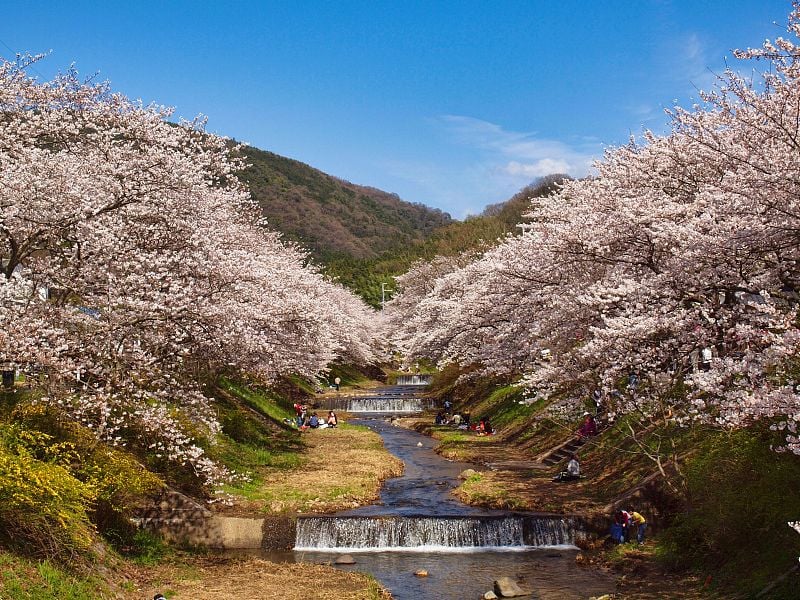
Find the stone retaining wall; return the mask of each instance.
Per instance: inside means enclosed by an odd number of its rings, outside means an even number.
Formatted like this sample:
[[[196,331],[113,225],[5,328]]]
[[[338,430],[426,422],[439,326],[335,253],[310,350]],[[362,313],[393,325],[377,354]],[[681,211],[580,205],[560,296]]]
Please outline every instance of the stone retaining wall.
[[[140,527],[159,533],[166,539],[176,543],[220,549],[246,549],[287,550],[293,548],[295,537],[296,519],[290,516],[250,517],[227,516],[213,513],[194,499],[173,490],[166,490],[158,499],[156,503],[137,517],[136,522]]]

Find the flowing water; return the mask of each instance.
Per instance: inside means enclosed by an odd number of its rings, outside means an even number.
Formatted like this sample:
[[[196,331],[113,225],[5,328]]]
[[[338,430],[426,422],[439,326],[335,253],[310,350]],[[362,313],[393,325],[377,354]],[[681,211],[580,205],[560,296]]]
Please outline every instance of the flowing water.
[[[397,385],[400,386],[425,386],[430,384],[432,379],[432,375],[420,375],[402,375],[397,378]]]
[[[378,515],[433,515],[437,516],[503,514],[464,505],[451,494],[451,490],[459,485],[458,474],[475,465],[445,460],[433,450],[438,442],[429,437],[395,425],[393,421],[382,418],[356,420],[380,434],[387,450],[404,462],[403,476],[386,481],[381,490],[379,503],[358,508],[340,514],[361,516]]]
[[[397,414],[414,413],[433,408],[432,402],[426,398],[420,397],[419,392],[421,388],[419,384],[398,385],[372,391],[367,395],[339,395],[319,400],[320,408],[327,410],[337,410],[355,413],[386,414]]]
[[[437,442],[428,437],[394,425],[386,416],[404,411],[395,403],[416,400],[407,388],[386,388],[360,401],[368,402],[372,412],[384,413],[374,418],[358,420],[380,434],[388,451],[402,459],[406,467],[403,476],[384,482],[379,503],[330,516],[311,516],[298,518],[294,560],[327,563],[346,551],[354,556],[357,564],[339,567],[370,573],[390,590],[395,600],[454,599],[480,599],[498,577],[507,576],[516,579],[520,585],[546,599],[577,599],[614,592],[614,583],[609,577],[575,566],[575,537],[581,535],[580,526],[574,519],[551,515],[524,514],[480,509],[462,504],[450,493],[459,483],[458,474],[474,465],[446,460],[432,451]],[[428,572],[428,577],[416,577],[415,572],[422,569]]]
[[[614,592],[614,582],[607,576],[576,566],[575,562],[576,550],[532,549],[518,552],[500,551],[484,551],[473,553],[450,553],[436,552],[422,553],[386,552],[353,554],[357,564],[350,566],[336,566],[341,569],[369,573],[389,589],[394,600],[478,600],[493,587],[493,581],[502,576],[512,577],[525,589],[535,593],[522,599],[538,598],[542,600],[582,600]],[[332,560],[332,554],[304,551],[295,551],[296,561],[326,563]],[[430,574],[426,577],[418,577],[413,574],[424,569]]]
[[[421,398],[417,398],[407,395],[397,395],[399,396],[369,397],[346,397],[331,399],[320,404],[326,410],[336,410],[354,413],[370,413],[374,414],[383,413],[399,414],[416,413],[431,408],[431,403]]]

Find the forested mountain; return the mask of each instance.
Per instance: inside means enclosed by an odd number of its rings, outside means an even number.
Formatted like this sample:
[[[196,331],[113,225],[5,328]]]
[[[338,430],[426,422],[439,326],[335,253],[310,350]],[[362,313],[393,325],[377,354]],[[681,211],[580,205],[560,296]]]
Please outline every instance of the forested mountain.
[[[327,273],[358,293],[375,307],[381,301],[381,282],[392,288],[393,276],[403,274],[414,261],[439,255],[453,255],[495,240],[509,233],[515,233],[531,197],[548,195],[563,176],[554,175],[538,180],[505,202],[489,206],[481,215],[467,218],[464,222],[455,221],[445,212],[420,204],[403,201],[397,195],[369,187],[357,185],[324,173],[304,163],[246,145],[244,151],[248,165],[241,177],[248,185],[254,199],[260,206],[271,227],[308,250],[315,261],[321,264]]]
[[[453,221],[447,213],[423,205],[403,201],[396,195],[373,188],[356,185],[326,174],[301,162],[248,146],[244,150],[249,165],[242,176],[272,227],[283,233],[285,238],[296,241],[311,252],[313,257],[324,264],[334,256],[361,259],[373,259],[384,252],[394,250],[425,239],[436,229]]]

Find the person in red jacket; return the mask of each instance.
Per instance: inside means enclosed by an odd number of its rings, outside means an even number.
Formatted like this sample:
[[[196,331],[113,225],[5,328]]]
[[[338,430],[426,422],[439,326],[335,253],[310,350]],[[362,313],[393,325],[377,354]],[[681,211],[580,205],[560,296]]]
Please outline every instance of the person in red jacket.
[[[593,416],[590,413],[586,412],[584,414],[584,420],[581,426],[577,432],[578,438],[584,439],[593,436],[597,434],[597,424]]]
[[[629,527],[630,525],[630,516],[628,512],[624,510],[619,510],[614,513],[614,518],[611,530],[611,538],[617,543],[623,543],[627,541]]]

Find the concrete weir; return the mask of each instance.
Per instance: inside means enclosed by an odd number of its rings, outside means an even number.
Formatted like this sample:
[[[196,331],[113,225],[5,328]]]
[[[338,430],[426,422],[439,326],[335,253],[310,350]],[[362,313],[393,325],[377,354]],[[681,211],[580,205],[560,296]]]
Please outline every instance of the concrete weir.
[[[264,518],[242,517],[215,514],[193,499],[173,490],[164,492],[156,505],[137,519],[139,526],[158,532],[173,542],[225,550],[242,549],[287,550],[294,548],[329,550],[346,548],[361,551],[378,548],[399,550],[420,547],[442,550],[475,547],[529,547],[572,546],[585,534],[585,525],[580,518],[560,515],[511,513],[496,515],[459,516],[455,515],[392,515],[360,516],[322,515],[272,516]]]
[[[429,552],[449,552],[472,549],[517,549],[573,546],[585,533],[579,520],[573,517],[511,514],[505,516],[467,517],[400,517],[396,516],[358,517],[317,516],[252,518],[217,515],[205,511],[204,515],[181,514],[144,517],[138,520],[141,527],[156,531],[172,542],[224,550],[246,549],[259,550],[287,550],[292,549],[342,552],[422,550]]]
[[[429,552],[453,552],[473,550],[520,550],[532,548],[573,547],[582,530],[574,518],[560,516],[510,513],[503,515],[469,516],[406,516],[390,515],[365,517],[357,516],[303,516],[298,519],[295,550],[312,550],[320,552],[420,551]]]

